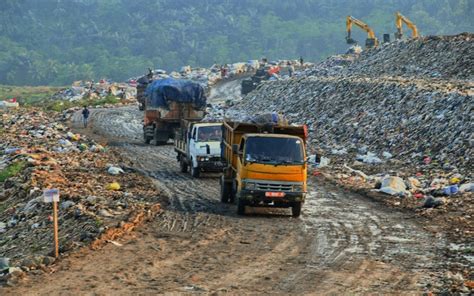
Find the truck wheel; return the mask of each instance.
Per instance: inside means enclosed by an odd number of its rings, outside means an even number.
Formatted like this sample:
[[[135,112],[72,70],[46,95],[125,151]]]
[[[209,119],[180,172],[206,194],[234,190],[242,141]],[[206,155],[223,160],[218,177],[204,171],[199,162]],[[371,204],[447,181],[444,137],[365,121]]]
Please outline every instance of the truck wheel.
[[[230,203],[234,203],[235,201],[236,194],[237,190],[237,186],[234,180],[234,184],[233,182],[230,187],[230,191],[229,195]]]
[[[292,210],[292,216],[295,217],[299,217],[301,213],[302,203],[303,202],[297,202],[293,203],[293,204],[291,208]]]
[[[224,181],[224,177],[222,176],[220,181],[221,187],[221,202],[224,203],[228,203],[230,198],[231,189],[232,191],[231,187],[229,183]]]
[[[185,162],[184,157],[182,154],[180,157],[180,170],[182,173],[186,173],[188,170],[188,164]]]
[[[146,144],[150,144],[151,139],[149,137],[148,138],[146,134],[144,134],[144,143]]]
[[[200,171],[198,167],[195,168],[194,166],[191,166],[191,173],[192,177],[197,178],[199,178],[200,174]]]
[[[237,214],[240,215],[245,215],[245,208],[246,204],[245,200],[239,199],[238,201],[237,210]]]
[[[153,139],[154,127],[150,125],[144,127],[144,140],[145,144],[150,144],[150,141]]]
[[[165,131],[163,131],[155,129],[154,134],[155,145],[157,146],[161,145],[165,145],[167,143],[169,136],[168,138],[168,133]]]

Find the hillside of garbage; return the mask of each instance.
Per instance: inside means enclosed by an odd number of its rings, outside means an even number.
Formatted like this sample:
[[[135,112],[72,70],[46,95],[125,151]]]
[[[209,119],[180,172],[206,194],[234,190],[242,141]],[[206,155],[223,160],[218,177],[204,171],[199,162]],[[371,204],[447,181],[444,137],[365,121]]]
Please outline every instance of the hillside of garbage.
[[[375,76],[385,75],[392,76],[438,78],[445,79],[474,80],[474,34],[470,33],[463,33],[458,35],[448,36],[429,36],[413,40],[407,39],[402,39],[391,43],[387,43],[376,49],[362,52],[360,58],[356,60],[348,67],[343,71],[347,74],[353,74]]]
[[[226,112],[226,116],[235,119],[264,112],[283,113],[292,123],[307,124],[310,130],[309,153],[322,160],[317,174],[327,170],[328,174],[342,184],[357,188],[361,188],[394,197],[393,204],[415,209],[453,207],[464,213],[472,212],[473,170],[473,89],[474,85],[472,61],[474,57],[472,33],[446,37],[425,37],[419,40],[398,41],[358,54],[347,54],[330,57],[325,61],[300,71],[296,77],[264,82],[254,91]],[[471,222],[467,222],[471,235],[474,228]]]
[[[102,237],[108,237],[135,220],[137,215],[157,208],[156,199],[159,193],[149,180],[128,167],[127,160],[123,159],[109,147],[102,145],[83,134],[73,132],[66,124],[71,113],[46,112],[39,109],[19,108],[3,113],[0,128],[1,139],[0,150],[0,273],[14,266],[24,271],[33,270],[47,271],[48,266],[54,262],[52,220],[52,204],[43,201],[43,191],[50,188],[58,189],[60,195],[59,210],[60,254],[96,243]],[[0,286],[3,279],[0,275]]]

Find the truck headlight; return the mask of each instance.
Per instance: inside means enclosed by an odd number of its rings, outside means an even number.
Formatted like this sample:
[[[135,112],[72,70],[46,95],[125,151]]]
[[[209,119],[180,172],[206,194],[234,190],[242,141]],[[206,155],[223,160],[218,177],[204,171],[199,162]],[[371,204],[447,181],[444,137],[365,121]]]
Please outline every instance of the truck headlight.
[[[298,192],[302,192],[303,190],[303,185],[293,185],[293,191]]]
[[[255,190],[256,186],[256,184],[251,182],[246,182],[244,188],[248,190]]]
[[[209,161],[209,158],[207,157],[198,157],[198,161]]]

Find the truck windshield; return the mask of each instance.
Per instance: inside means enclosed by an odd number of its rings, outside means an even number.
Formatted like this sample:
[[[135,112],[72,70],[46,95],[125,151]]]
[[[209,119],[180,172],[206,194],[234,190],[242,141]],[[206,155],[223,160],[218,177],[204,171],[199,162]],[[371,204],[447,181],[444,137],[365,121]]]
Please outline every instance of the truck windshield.
[[[304,164],[302,140],[293,138],[251,137],[247,139],[245,147],[245,161],[250,162],[276,164]]]
[[[219,124],[219,126],[207,126],[199,127],[198,131],[197,140],[197,141],[202,142],[208,142],[221,141],[222,137],[222,128]]]

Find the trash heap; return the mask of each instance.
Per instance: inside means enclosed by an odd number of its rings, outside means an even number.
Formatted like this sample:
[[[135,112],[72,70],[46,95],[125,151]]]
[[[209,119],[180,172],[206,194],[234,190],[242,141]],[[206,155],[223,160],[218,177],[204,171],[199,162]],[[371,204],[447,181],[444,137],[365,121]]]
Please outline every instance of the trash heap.
[[[120,98],[127,101],[132,101],[136,95],[136,90],[135,86],[128,83],[118,83],[105,80],[101,80],[95,83],[92,81],[75,81],[70,88],[65,89],[58,92],[51,97],[52,100],[71,101],[76,101],[84,99],[99,99],[104,98],[110,95]]]
[[[470,33],[462,33],[462,34],[451,36],[429,36],[415,40],[407,39],[402,39],[395,42],[384,44],[377,49],[362,52],[361,57],[346,69],[345,73],[351,73],[356,72],[360,74],[372,75],[384,75],[410,77],[425,77],[449,79],[474,80],[474,34]]]
[[[473,58],[472,50],[473,42],[469,33],[448,37],[428,37],[423,39],[397,42],[357,55],[345,55],[333,57],[306,70],[300,77],[287,80],[265,82],[233,107],[226,111],[225,116],[236,120],[262,112],[282,112],[292,123],[307,124],[311,132],[308,147],[309,153],[322,155],[332,171],[332,175],[348,183],[377,190],[382,194],[400,197],[409,197],[415,206],[437,207],[449,203],[449,199],[443,200],[438,198],[454,198],[461,196],[472,199],[472,192],[474,132],[472,105],[474,84],[471,79],[474,68],[471,63]],[[403,182],[384,181],[388,177],[401,177]],[[417,66],[405,73],[400,64]],[[470,203],[465,200],[464,205],[472,210]],[[406,55],[401,61],[400,55]]]
[[[9,267],[21,267],[21,271],[25,271],[42,268],[55,260],[51,258],[53,246],[52,204],[43,202],[43,190],[56,187],[60,191],[59,214],[59,240],[61,253],[89,244],[108,231],[127,222],[133,213],[146,211],[155,206],[158,193],[150,181],[132,170],[114,151],[97,143],[82,135],[73,133],[61,122],[62,116],[57,113],[47,113],[33,109],[20,109],[2,115],[0,130],[2,140],[0,144],[0,261],[9,262]]]

